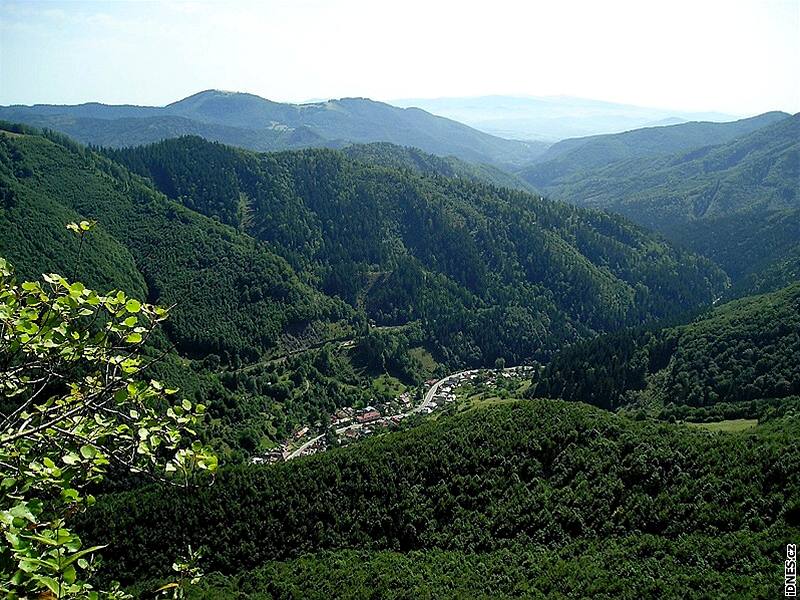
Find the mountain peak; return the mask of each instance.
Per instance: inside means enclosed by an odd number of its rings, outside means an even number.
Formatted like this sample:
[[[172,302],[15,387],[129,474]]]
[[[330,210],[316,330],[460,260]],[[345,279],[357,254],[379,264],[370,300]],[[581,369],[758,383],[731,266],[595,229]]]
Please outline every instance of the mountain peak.
[[[68,106],[0,108],[0,118],[58,129],[87,143],[118,146],[134,145],[192,133],[214,140],[259,150],[287,149],[305,145],[312,146],[327,145],[336,147],[348,142],[363,143],[381,141],[415,147],[440,156],[452,155],[467,161],[514,167],[530,163],[547,145],[532,146],[528,143],[496,137],[420,109],[405,109],[363,97],[331,99],[316,103],[280,103],[249,93],[216,89],[206,89],[162,107],[125,107],[90,104],[79,107]]]
[[[216,99],[242,99],[246,98],[266,102],[272,102],[267,99],[254,94],[244,92],[216,89],[206,89],[190,95],[184,98],[166,105],[167,108],[185,104]]]

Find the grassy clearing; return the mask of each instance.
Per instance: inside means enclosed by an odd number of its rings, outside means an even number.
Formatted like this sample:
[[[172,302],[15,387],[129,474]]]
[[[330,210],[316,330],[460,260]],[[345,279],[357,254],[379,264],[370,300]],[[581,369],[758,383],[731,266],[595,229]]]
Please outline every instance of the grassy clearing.
[[[429,351],[422,347],[414,347],[409,350],[409,354],[413,357],[419,360],[428,376],[432,375],[438,369],[439,365]]]
[[[372,380],[372,387],[379,396],[389,396],[396,397],[406,391],[407,387],[397,378],[385,373]]]
[[[688,422],[684,423],[688,426],[702,428],[711,431],[740,432],[756,426],[758,423],[758,419],[731,419],[721,421],[704,423]]]
[[[516,393],[522,397],[524,397],[524,393],[532,386],[533,382],[531,379],[525,379],[521,381],[521,385],[516,389]]]
[[[469,405],[469,409],[474,409],[485,408],[490,406],[511,403],[522,401],[518,398],[502,398],[495,396],[484,398],[476,398],[472,399]]]

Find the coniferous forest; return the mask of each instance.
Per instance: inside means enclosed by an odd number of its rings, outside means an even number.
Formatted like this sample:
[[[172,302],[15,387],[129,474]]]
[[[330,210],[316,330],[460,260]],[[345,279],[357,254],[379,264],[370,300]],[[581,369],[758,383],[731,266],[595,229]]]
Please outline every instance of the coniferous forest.
[[[417,109],[413,98],[384,102],[363,98],[279,102],[249,93],[206,90],[173,102],[23,104],[2,87],[21,76],[5,59],[0,79],[0,206],[0,594],[12,600],[247,599],[681,598],[791,598],[800,513],[800,115],[766,108],[760,114],[675,112],[561,96],[420,98],[442,114]],[[89,14],[86,7],[1,6],[0,54],[17,49],[20,31],[36,37],[61,18],[56,40],[71,28],[124,32],[133,13],[144,30],[131,46],[146,54],[159,37],[147,24],[169,21],[178,33],[203,15],[217,15],[200,36],[212,48],[234,22],[241,43],[271,44],[277,30],[247,29],[236,9],[220,14],[215,3],[165,6],[151,2],[152,23],[135,6],[102,5],[109,14]],[[345,71],[321,57],[368,66],[369,29],[353,33],[354,14],[340,6],[326,18],[339,38],[326,44],[306,13],[302,38],[286,57],[309,46],[336,78]],[[478,38],[437,64],[433,79],[447,81],[469,55]],[[623,31],[604,17],[609,33],[592,51],[599,62]],[[203,54],[189,34],[174,36],[163,61],[185,48]],[[520,21],[495,24],[511,41],[528,37]],[[289,32],[297,6],[290,2],[273,16]],[[190,70],[184,64],[159,80],[165,93]],[[258,66],[278,85],[275,51]],[[556,140],[544,130],[605,132]],[[234,74],[247,60],[209,60]],[[553,48],[543,17],[536,48]],[[40,61],[33,63],[56,90],[61,85]],[[382,19],[402,28],[406,8]],[[87,79],[109,70],[88,60]],[[650,64],[624,75],[647,81]],[[358,40],[344,61],[338,44]],[[503,40],[480,37],[488,52]],[[236,4],[243,15],[268,9]],[[442,39],[460,39],[449,23]]]

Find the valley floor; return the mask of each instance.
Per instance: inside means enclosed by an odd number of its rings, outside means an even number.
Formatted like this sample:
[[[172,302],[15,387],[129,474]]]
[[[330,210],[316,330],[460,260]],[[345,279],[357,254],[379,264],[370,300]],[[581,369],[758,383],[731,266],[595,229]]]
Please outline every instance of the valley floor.
[[[411,392],[404,391],[392,401],[368,406],[358,410],[348,407],[341,409],[331,416],[330,425],[321,432],[312,430],[312,426],[298,426],[292,436],[279,444],[277,449],[250,459],[251,464],[269,464],[286,461],[326,451],[331,447],[331,440],[338,447],[400,426],[403,420],[416,415],[429,415],[451,404],[457,399],[456,388],[472,384],[491,386],[501,379],[534,379],[539,368],[532,366],[515,366],[501,369],[474,369],[455,372],[440,379],[426,381],[427,388],[419,404],[413,404]]]

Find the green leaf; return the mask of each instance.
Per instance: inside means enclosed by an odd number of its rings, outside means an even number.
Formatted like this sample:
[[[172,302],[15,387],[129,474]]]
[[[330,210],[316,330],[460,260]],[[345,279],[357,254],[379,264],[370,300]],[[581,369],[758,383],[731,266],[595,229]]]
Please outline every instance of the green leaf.
[[[51,577],[39,577],[38,580],[46,586],[56,597],[60,597],[60,592],[61,592],[59,583]]]
[[[61,530],[67,534],[60,538],[62,542],[68,550],[75,552],[79,550],[81,546],[81,541],[79,537],[65,530]],[[67,563],[62,564],[69,564],[69,562],[65,562]]]
[[[107,547],[107,545],[101,545],[99,546],[95,546],[81,550],[72,555],[61,564],[65,567],[71,565],[72,563],[85,556]]]
[[[55,546],[59,545],[58,541],[53,539],[38,535],[24,535],[23,538],[34,540],[38,542],[46,545]]]
[[[37,571],[40,566],[54,572],[58,572],[58,563],[54,561],[48,561],[35,558],[28,558],[26,557],[19,561],[19,568],[24,571],[29,573],[33,573]]]
[[[35,518],[28,506],[28,504],[23,502],[16,505],[11,508],[10,513],[12,517],[14,517],[26,520],[30,522],[35,522]]]
[[[138,300],[130,299],[126,302],[125,307],[128,312],[134,313],[138,313],[141,308],[141,304]]]
[[[74,465],[80,462],[80,457],[74,452],[69,452],[63,456],[62,459],[63,462],[68,465]]]
[[[63,579],[69,584],[71,584],[75,582],[77,574],[74,566],[71,565],[63,569],[62,574]]]
[[[142,341],[142,337],[140,333],[135,332],[130,334],[126,337],[126,341],[134,344],[139,343]]]

